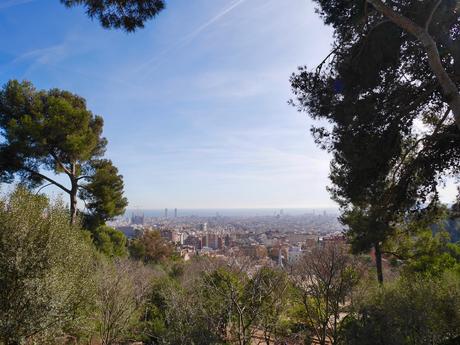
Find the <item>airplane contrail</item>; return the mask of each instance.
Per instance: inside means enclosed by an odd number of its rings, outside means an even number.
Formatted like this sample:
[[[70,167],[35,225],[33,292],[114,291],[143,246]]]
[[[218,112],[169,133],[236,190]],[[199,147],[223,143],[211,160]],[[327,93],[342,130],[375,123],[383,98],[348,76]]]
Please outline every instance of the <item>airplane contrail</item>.
[[[142,71],[147,68],[155,62],[158,62],[150,69],[153,70],[158,66],[160,62],[160,58],[169,52],[188,43],[210,26],[219,20],[238,6],[247,1],[248,0],[236,0],[212,18],[206,22],[174,44],[158,53],[155,57],[149,60],[136,69],[134,73],[138,73]]]
[[[0,4],[0,10],[15,6],[28,3],[35,1],[36,0],[8,0],[1,3]]]

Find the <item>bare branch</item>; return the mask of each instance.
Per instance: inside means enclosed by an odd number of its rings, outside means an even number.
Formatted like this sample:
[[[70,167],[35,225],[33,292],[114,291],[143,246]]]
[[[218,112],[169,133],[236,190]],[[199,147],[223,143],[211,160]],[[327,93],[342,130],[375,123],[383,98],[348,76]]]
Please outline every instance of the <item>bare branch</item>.
[[[316,69],[316,73],[322,72],[321,71],[322,67],[324,64],[329,58],[331,56],[335,54],[339,48],[340,47],[336,47],[327,55],[317,67]]]
[[[35,194],[37,195],[40,191],[49,186],[53,184],[51,183],[47,183],[49,184],[46,184],[42,186],[37,190]]]

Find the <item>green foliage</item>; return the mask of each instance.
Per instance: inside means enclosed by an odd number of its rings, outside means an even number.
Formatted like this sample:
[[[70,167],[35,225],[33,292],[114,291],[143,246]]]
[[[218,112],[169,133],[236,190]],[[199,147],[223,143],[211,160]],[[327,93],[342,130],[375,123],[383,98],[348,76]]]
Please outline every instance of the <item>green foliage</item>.
[[[390,235],[394,232],[394,229],[389,226],[387,221],[384,221],[379,215],[377,210],[371,206],[367,208],[353,207],[347,210],[344,210],[340,218],[343,224],[347,225],[349,228],[346,234],[352,246],[352,250],[354,254],[363,253],[367,253],[373,247],[378,244],[387,240]]]
[[[287,300],[288,280],[285,273],[267,267],[263,267],[256,270],[249,276],[240,268],[223,266],[204,273],[202,286],[203,296],[206,301],[204,308],[212,321],[214,331],[220,338],[243,345],[250,344],[258,329],[266,343],[280,341],[289,334],[288,330],[283,331],[280,326],[288,304]]]
[[[134,239],[129,241],[128,248],[129,253],[130,257],[136,260],[143,260],[146,256],[145,251],[145,247],[142,243],[140,239]]]
[[[211,259],[198,259],[183,264],[183,274],[158,277],[152,288],[146,313],[142,323],[147,337],[145,341],[152,344],[221,344],[234,343],[249,344],[256,330],[269,342],[279,341],[289,335],[289,330],[282,328],[288,324],[285,318],[288,304],[287,295],[288,278],[285,273],[268,268],[257,270],[251,278],[246,274],[232,267],[226,267]]]
[[[97,249],[107,256],[110,257],[123,257],[127,255],[127,241],[126,237],[122,232],[108,226],[103,225],[99,227],[92,232],[93,241]]]
[[[442,275],[445,271],[454,270],[460,271],[460,245],[451,242],[449,234],[445,231],[440,231],[434,234],[430,228],[423,231],[420,231],[413,235],[402,235],[398,236],[398,242],[390,244],[395,247],[396,254],[401,260],[403,274],[411,274],[416,273],[431,276],[437,276]]]
[[[124,186],[122,176],[118,174],[118,169],[114,166],[110,160],[102,159],[91,161],[89,167],[91,177],[80,191],[80,197],[86,201],[86,207],[92,216],[102,223],[124,213],[127,204],[127,199],[123,196],[124,190]]]
[[[166,240],[162,238],[159,231],[146,231],[141,238],[131,240],[128,247],[130,255],[135,259],[144,261],[145,262],[155,263],[159,263],[165,260],[173,257],[174,251],[174,247]]]
[[[429,345],[457,343],[460,338],[460,280],[457,274],[446,273],[439,278],[430,278],[415,276],[381,287],[374,288],[366,297],[362,297],[360,302],[354,305],[354,310],[345,319],[342,324],[342,343],[348,345],[364,345],[368,344],[391,345],[407,345],[412,344]]]
[[[90,244],[83,236],[81,231],[68,223],[68,213],[60,203],[50,203],[45,197],[32,195],[23,188],[19,188],[0,200],[0,339],[4,344],[19,343],[30,337],[41,339],[56,335],[64,330],[77,333],[88,315],[94,290],[93,269],[93,257]]]
[[[90,18],[97,18],[104,28],[122,28],[128,32],[132,32],[139,28],[143,28],[146,21],[156,16],[160,11],[164,9],[165,3],[161,0],[60,0],[66,7],[84,6],[87,14]]]
[[[116,261],[101,261],[97,268],[96,274],[97,288],[97,293],[94,300],[95,308],[94,320],[95,322],[95,331],[98,335],[102,345],[112,345],[119,344],[128,340],[140,340],[142,335],[139,331],[139,323],[140,319],[144,313],[148,294],[153,276],[153,272],[141,263],[128,260],[118,260]]]
[[[102,136],[103,124],[102,117],[94,115],[88,110],[84,99],[70,92],[54,89],[48,91],[36,90],[31,83],[12,80],[7,83],[0,92],[0,128],[4,139],[0,147],[0,181],[5,182],[13,182],[15,178],[20,178],[22,183],[30,187],[38,187],[46,182],[54,185],[70,196],[71,220],[75,220],[77,209],[77,194],[80,190],[80,195],[87,204],[89,213],[98,219],[101,223],[123,213],[128,201],[123,196],[123,181],[117,170],[109,160],[102,159],[107,142]],[[44,174],[45,170],[55,174],[64,174],[68,177],[70,186],[66,187],[55,179]]]
[[[257,291],[259,297],[258,301],[261,305],[255,308],[257,310],[256,321],[257,328],[261,330],[266,343],[277,342],[288,339],[292,335],[291,322],[288,317],[288,311],[292,302],[291,285],[285,272],[280,271],[264,267],[257,272],[251,280],[249,286],[249,291]]]
[[[210,301],[203,299],[196,281],[189,283],[171,278],[165,277],[157,281],[152,288],[145,319],[143,324],[148,336],[146,340],[152,344],[179,344],[190,345],[223,344],[213,329],[213,316],[206,312],[205,305]]]
[[[102,155],[107,141],[99,136],[102,134],[103,121],[101,117],[93,115],[86,107],[86,103],[84,99],[69,92],[56,89],[52,89],[48,91],[37,91],[31,83],[12,80],[8,82],[0,93],[0,122],[6,142],[2,148],[2,155],[11,155],[12,162],[3,161],[1,165],[8,169],[3,172],[4,178],[10,177],[9,173],[17,172],[13,168],[24,168],[28,167],[32,170],[37,165],[43,165],[43,167],[58,173],[64,170],[57,162],[86,161],[93,157]],[[34,159],[34,162],[27,162],[28,159]],[[54,160],[51,156],[55,156],[59,159]]]
[[[446,207],[442,205],[425,209],[423,217],[408,217],[396,227],[394,234],[390,237],[385,245],[382,249],[384,254],[391,258],[391,261],[394,267],[399,267],[403,274],[419,274],[431,276],[438,276],[443,274],[447,270],[456,270],[460,269],[459,262],[460,258],[459,253],[460,246],[456,243],[452,243],[450,235],[444,228],[450,214]]]

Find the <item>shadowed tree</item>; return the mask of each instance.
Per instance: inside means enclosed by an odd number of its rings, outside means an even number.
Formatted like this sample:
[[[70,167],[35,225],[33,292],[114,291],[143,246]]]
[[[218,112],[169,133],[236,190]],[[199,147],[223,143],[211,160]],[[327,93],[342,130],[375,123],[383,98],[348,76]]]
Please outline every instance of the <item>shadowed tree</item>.
[[[14,80],[7,83],[0,92],[0,127],[3,141],[0,145],[0,178],[2,182],[13,182],[17,178],[30,187],[53,185],[69,195],[70,201],[70,218],[72,223],[76,221],[78,193],[87,206],[90,214],[102,222],[123,213],[128,201],[123,196],[123,181],[117,170],[109,160],[102,159],[107,141],[102,136],[103,121],[101,117],[93,115],[86,107],[85,99],[69,92],[56,89],[37,91],[30,82],[19,82]],[[70,182],[67,186],[55,175],[65,174]]]
[[[382,245],[393,232],[394,225],[411,213],[423,210],[427,204],[436,205],[438,197],[438,186],[447,174],[457,175],[460,162],[460,135],[455,104],[456,93],[445,88],[445,80],[441,78],[433,63],[432,49],[421,43],[420,38],[399,25],[389,13],[383,13],[378,6],[382,5],[409,19],[436,43],[442,68],[456,86],[460,82],[459,18],[456,1],[390,1],[384,4],[377,0],[357,1],[317,0],[318,12],[326,24],[334,28],[334,49],[316,69],[310,71],[304,66],[291,79],[297,106],[314,118],[328,121],[331,125],[312,129],[317,143],[334,154],[331,166],[332,194],[344,210],[342,219],[349,228],[355,251],[365,251],[373,247],[378,255]]]
[[[159,12],[163,10],[165,6],[165,2],[161,0],[61,0],[61,3],[68,7],[80,6],[84,7],[87,15],[92,19],[96,18],[104,28],[112,29],[111,28],[119,29],[120,28],[128,32],[132,32],[140,28],[144,28],[145,22],[155,17]]]
[[[411,35],[407,40],[411,41],[415,38],[420,57],[413,62],[417,63],[423,61],[430,69],[432,74],[436,79],[444,100],[452,111],[458,129],[460,129],[460,94],[458,86],[460,71],[459,24],[460,26],[458,1],[452,0],[431,0],[415,2],[411,1],[392,1],[386,4],[380,0],[366,0],[371,5],[370,16],[379,17],[377,20],[390,22],[395,26],[403,30],[405,35]]]
[[[425,103],[428,97],[433,101],[449,106],[458,130],[460,126],[460,94],[458,89],[460,80],[460,11],[456,0],[391,1],[371,0],[362,1],[326,0],[314,0],[319,6],[317,11],[327,25],[331,25],[335,30],[334,49],[330,57],[346,63],[348,71],[346,76],[341,69],[335,75],[345,89],[371,90],[385,80],[389,71],[399,75],[403,87],[410,85],[418,87],[418,95]],[[415,99],[404,99],[408,105],[419,100]],[[354,78],[355,83],[350,83],[350,77]]]

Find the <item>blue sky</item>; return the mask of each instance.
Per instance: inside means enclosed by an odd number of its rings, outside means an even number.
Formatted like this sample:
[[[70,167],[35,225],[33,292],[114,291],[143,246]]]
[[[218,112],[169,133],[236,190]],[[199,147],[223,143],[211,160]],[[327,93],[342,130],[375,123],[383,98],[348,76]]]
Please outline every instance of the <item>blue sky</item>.
[[[0,7],[0,76],[3,81],[13,78],[30,80],[39,88],[56,87],[69,90],[87,98],[89,109],[105,118],[104,134],[109,140],[107,156],[113,160],[124,176],[127,196],[131,207],[150,208],[328,207],[334,206],[326,190],[329,161],[328,155],[316,147],[309,133],[312,121],[286,103],[290,97],[289,75],[300,65],[315,66],[329,52],[332,36],[330,28],[325,27],[314,12],[313,3],[305,0],[169,0],[166,9],[154,20],[147,23],[146,28],[133,34],[104,30],[85,16],[81,8],[68,10],[56,0],[0,0]]]

